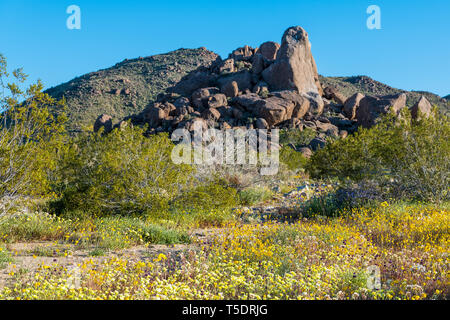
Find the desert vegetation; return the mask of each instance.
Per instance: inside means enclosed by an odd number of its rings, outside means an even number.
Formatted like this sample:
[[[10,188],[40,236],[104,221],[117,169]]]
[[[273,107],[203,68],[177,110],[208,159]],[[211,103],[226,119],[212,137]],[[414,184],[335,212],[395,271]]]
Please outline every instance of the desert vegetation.
[[[26,76],[20,69],[8,73],[6,58],[0,56],[0,256],[0,299],[365,299],[449,299],[450,192],[450,123],[446,114],[435,110],[426,116],[412,118],[408,110],[382,115],[371,128],[360,127],[348,136],[331,135],[311,154],[301,152],[316,138],[316,131],[306,128],[284,128],[281,133],[280,168],[275,176],[260,177],[253,166],[201,166],[173,163],[170,158],[174,145],[165,132],[150,134],[148,126],[126,121],[106,132],[104,126],[95,132],[86,130],[76,135],[66,129],[65,99],[57,100],[43,92],[41,82],[22,89]]]

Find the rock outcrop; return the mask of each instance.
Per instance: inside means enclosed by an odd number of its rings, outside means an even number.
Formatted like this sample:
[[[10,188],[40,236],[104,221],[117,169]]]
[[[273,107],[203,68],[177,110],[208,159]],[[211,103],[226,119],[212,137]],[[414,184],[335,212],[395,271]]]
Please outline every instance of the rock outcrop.
[[[423,96],[422,96],[418,102],[411,108],[411,114],[413,119],[418,120],[416,119],[420,119],[423,117],[427,118],[431,115],[432,107],[429,101]]]
[[[356,93],[345,101],[343,109],[345,116],[346,116],[351,120],[355,119],[356,117],[356,110],[358,109],[360,102],[364,97],[364,95],[358,92],[359,93]]]
[[[309,40],[308,35],[304,29],[300,27],[291,27],[284,33],[281,46],[278,51],[276,59],[273,64],[263,71],[262,75],[264,79],[273,90],[293,89],[305,94],[313,93],[322,95],[322,90],[318,75],[316,64],[311,52],[311,46]]]
[[[103,126],[104,129],[104,133],[106,133],[110,132],[113,128],[112,117],[106,114],[101,114],[96,120],[93,126],[93,128],[94,132],[98,132]]]
[[[350,95],[340,87],[330,83],[322,90],[307,33],[300,27],[291,27],[284,33],[281,46],[274,42],[265,42],[256,49],[246,46],[236,49],[224,60],[218,58],[208,66],[202,66],[188,74],[170,88],[158,95],[156,101],[150,102],[143,111],[124,119],[136,125],[148,125],[150,134],[165,131],[169,133],[177,129],[186,129],[191,131],[195,128],[219,128],[223,130],[230,128],[312,130],[314,137],[310,143],[295,149],[309,158],[315,150],[324,146],[328,138],[343,139],[357,130],[360,125],[368,128],[375,124],[381,116],[392,110],[397,114],[406,106],[407,97],[403,92],[389,95],[373,95],[357,92]],[[122,121],[113,126],[111,117],[102,114],[93,125],[96,132],[103,126],[107,133],[116,127],[124,128],[128,122]],[[419,114],[429,116],[432,107],[426,98],[422,97],[411,109],[413,118],[417,118]]]
[[[404,93],[400,94],[378,97],[374,96],[366,96],[361,99],[359,107],[356,111],[356,118],[359,124],[364,127],[368,128],[376,124],[376,120],[381,116],[388,113],[391,108],[394,113],[398,114],[402,108],[406,107],[406,95]]]

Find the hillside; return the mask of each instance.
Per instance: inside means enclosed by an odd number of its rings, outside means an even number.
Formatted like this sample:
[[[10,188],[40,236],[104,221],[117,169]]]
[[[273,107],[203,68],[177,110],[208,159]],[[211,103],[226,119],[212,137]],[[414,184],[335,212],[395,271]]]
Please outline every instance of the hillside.
[[[116,119],[120,119],[143,110],[150,100],[155,99],[158,93],[162,92],[179,81],[184,76],[190,72],[202,66],[208,66],[217,59],[218,55],[203,48],[198,49],[180,49],[169,53],[123,61],[110,68],[87,74],[76,78],[68,82],[47,90],[46,92],[56,98],[66,97],[68,108],[66,112],[69,118],[69,131],[78,131],[84,126],[92,124],[100,113],[108,113]]]
[[[390,87],[390,86],[374,80],[369,77],[365,76],[341,77],[325,77],[321,76],[320,81],[324,87],[331,85],[336,87],[341,93],[348,97],[357,92],[360,92],[366,95],[388,95],[392,94],[405,93],[407,97],[407,106],[411,107],[419,100],[421,95],[426,97],[432,105],[435,105],[446,114],[450,114],[450,103],[448,99],[450,96],[442,98],[435,94],[429,92],[419,91],[407,91]]]
[[[129,60],[127,59],[109,68],[83,75],[61,85],[48,89],[47,93],[56,98],[66,97],[68,108],[66,112],[69,118],[68,130],[78,132],[82,127],[92,125],[98,116],[103,113],[113,116],[114,122],[140,112],[161,93],[178,83],[181,79],[192,71],[202,67],[209,67],[215,60],[220,59],[218,55],[203,48],[197,49],[180,49],[164,54]],[[343,77],[326,77],[321,76],[320,81],[323,87],[334,86],[347,97],[357,92],[370,95],[383,95],[401,93],[407,93],[407,106],[411,107],[423,95],[432,103],[448,114],[450,113],[450,101],[428,92],[410,92],[394,88],[365,76]]]

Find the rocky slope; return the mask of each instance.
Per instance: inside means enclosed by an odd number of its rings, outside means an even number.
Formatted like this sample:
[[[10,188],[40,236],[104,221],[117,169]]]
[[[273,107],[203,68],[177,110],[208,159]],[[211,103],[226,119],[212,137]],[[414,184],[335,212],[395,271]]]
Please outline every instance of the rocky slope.
[[[422,95],[425,96],[430,103],[437,106],[441,111],[447,114],[450,114],[450,95],[443,98],[433,93],[421,91],[407,91],[394,88],[365,76],[341,77],[326,77],[320,76],[320,80],[323,86],[334,86],[343,94],[348,97],[358,92],[368,95],[387,95],[405,93],[407,97],[406,106],[411,107],[419,100]]]
[[[123,61],[110,68],[87,74],[74,79],[68,82],[52,88],[45,92],[56,98],[66,97],[68,108],[66,112],[69,117],[69,130],[74,131],[80,130],[84,126],[92,125],[100,113],[107,113],[116,119],[122,118],[141,111],[147,106],[149,102],[155,99],[158,93],[163,92],[190,72],[202,66],[208,66],[217,59],[218,55],[203,48],[197,49],[181,49],[164,54]]]
[[[428,101],[437,106],[445,113],[449,113],[450,105],[449,101],[427,92],[409,92],[396,89],[365,76],[347,77],[323,77],[318,75],[316,64],[311,52],[307,33],[300,26],[287,29],[280,44],[273,42],[264,42],[259,48],[241,47],[232,52],[224,61],[216,54],[205,49],[181,49],[165,54],[123,61],[110,68],[84,75],[46,91],[55,98],[65,97],[68,105],[69,130],[77,131],[86,126],[91,126],[97,118],[94,131],[103,126],[108,130],[123,119],[139,124],[149,124],[152,132],[169,131],[179,128],[192,129],[192,124],[198,120],[203,127],[248,127],[265,128],[278,127],[301,128],[307,127],[317,130],[320,145],[325,135],[345,135],[355,130],[358,124],[370,126],[377,115],[386,112],[388,105],[396,104],[398,110],[405,106],[426,112],[430,107]]]

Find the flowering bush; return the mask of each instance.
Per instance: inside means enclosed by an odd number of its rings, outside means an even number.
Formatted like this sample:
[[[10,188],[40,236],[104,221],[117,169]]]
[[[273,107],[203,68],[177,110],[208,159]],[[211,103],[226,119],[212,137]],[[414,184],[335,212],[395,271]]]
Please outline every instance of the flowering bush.
[[[232,224],[213,233],[207,241],[198,241],[197,246],[177,256],[155,254],[152,259],[145,261],[138,260],[130,261],[118,258],[103,260],[88,259],[77,266],[78,274],[60,265],[42,265],[39,271],[31,275],[16,275],[15,282],[0,291],[0,299],[415,299],[448,299],[450,295],[448,260],[450,240],[449,236],[450,216],[448,210],[422,206],[393,207],[386,203],[376,209],[355,209],[339,218],[322,221],[303,220],[293,224],[286,224],[271,222],[253,225]],[[371,272],[379,269],[379,286],[373,286],[378,275]]]

